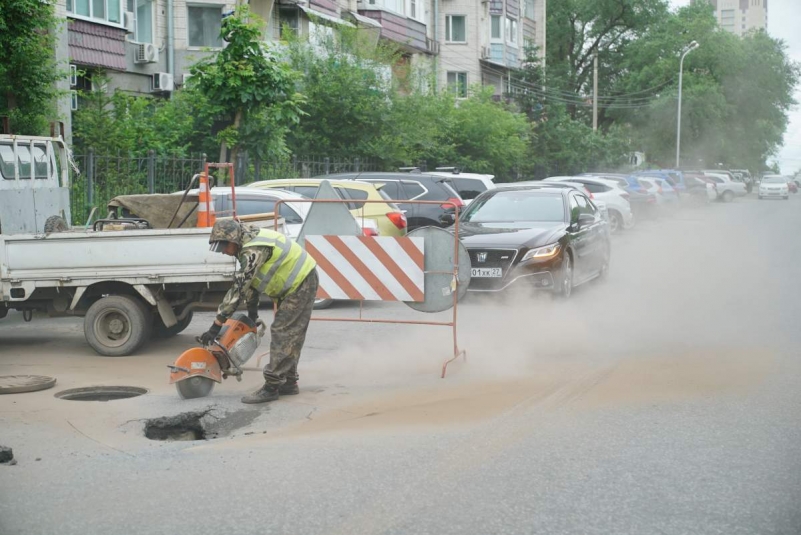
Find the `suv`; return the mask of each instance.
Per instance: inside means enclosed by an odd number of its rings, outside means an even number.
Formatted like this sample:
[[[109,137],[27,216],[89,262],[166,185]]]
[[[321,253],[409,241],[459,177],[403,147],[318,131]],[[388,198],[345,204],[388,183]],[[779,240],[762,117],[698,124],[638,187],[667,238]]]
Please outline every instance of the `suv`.
[[[248,184],[247,187],[261,189],[280,189],[301,194],[311,199],[315,198],[321,182],[327,180],[342,199],[352,201],[347,203],[348,208],[357,220],[363,216],[376,222],[380,235],[385,236],[402,236],[406,234],[407,221],[406,217],[399,207],[389,201],[390,197],[373,184],[364,182],[320,179],[299,179],[282,179],[261,181]],[[359,202],[367,200],[387,202]]]
[[[409,231],[422,227],[429,226],[448,227],[452,218],[444,217],[454,213],[454,204],[461,209],[465,206],[464,202],[452,186],[449,179],[444,177],[426,174],[395,172],[368,172],[364,173],[347,173],[317,177],[332,180],[356,180],[381,185],[380,189],[390,199],[396,202],[406,215]],[[404,200],[440,201],[440,204],[406,204]]]

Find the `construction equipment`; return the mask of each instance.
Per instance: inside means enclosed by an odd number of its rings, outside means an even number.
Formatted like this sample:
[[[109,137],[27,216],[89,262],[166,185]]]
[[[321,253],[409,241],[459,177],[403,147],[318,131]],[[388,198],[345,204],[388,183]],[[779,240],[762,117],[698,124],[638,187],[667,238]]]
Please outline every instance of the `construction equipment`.
[[[261,320],[253,321],[245,313],[236,313],[225,322],[217,338],[207,346],[189,349],[179,356],[173,365],[167,365],[170,370],[170,384],[174,384],[180,396],[184,399],[203,398],[211,393],[215,384],[230,376],[234,376],[240,382],[243,371],[243,366],[255,353],[266,331],[266,326]],[[200,337],[196,337],[196,341],[202,344]]]

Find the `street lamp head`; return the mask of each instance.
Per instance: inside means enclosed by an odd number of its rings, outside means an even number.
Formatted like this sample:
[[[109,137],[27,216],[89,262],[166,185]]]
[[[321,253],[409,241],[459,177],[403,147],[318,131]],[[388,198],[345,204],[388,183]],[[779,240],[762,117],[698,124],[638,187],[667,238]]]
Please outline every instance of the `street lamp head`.
[[[686,54],[696,49],[700,46],[698,42],[696,41],[692,41],[691,43],[687,45],[683,51],[683,54]]]

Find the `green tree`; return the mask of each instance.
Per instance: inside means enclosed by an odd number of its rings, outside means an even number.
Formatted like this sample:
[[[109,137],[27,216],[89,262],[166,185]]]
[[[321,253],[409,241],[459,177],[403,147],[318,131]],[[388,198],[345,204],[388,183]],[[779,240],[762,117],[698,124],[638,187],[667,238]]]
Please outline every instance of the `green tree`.
[[[296,74],[262,40],[262,22],[256,15],[251,13],[247,5],[239,5],[234,14],[223,18],[221,36],[227,44],[220,52],[195,64],[190,70],[193,77],[193,84],[208,100],[218,106],[227,126],[216,135],[221,146],[220,161],[227,161],[228,147],[232,149],[231,160],[235,161],[237,151],[244,150],[256,157],[265,158],[286,153],[283,140],[290,126],[297,124],[303,114],[301,107],[304,98],[295,91]]]
[[[12,131],[19,134],[40,135],[46,131],[48,120],[55,117],[55,101],[59,93],[55,83],[66,74],[60,70],[55,59],[55,30],[59,23],[55,16],[55,4],[39,0],[4,0],[0,9],[0,115],[8,115]]]

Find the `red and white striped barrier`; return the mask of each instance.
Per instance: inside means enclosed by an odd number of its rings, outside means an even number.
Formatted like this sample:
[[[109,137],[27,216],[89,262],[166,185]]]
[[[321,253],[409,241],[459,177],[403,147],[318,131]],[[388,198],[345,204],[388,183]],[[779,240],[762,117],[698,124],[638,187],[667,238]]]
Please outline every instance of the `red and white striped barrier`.
[[[317,269],[320,281],[318,297],[326,299],[398,301],[424,302],[424,237],[327,236],[306,236],[305,248],[318,264]]]

